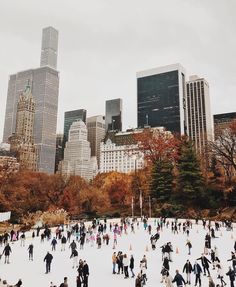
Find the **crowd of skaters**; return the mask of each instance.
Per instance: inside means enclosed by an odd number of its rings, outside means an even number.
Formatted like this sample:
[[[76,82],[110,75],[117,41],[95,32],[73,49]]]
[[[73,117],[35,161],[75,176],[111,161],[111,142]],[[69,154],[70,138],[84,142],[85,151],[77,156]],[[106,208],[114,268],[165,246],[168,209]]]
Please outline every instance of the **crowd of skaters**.
[[[179,266],[172,278],[171,274],[170,267],[173,260],[172,255],[174,251],[171,241],[161,246],[157,246],[160,236],[160,232],[170,227],[174,236],[181,232],[186,234],[188,238],[186,245],[188,249],[188,255],[191,255],[192,244],[189,238],[192,226],[192,221],[179,222],[178,219],[172,220],[168,220],[165,218],[154,219],[154,227],[149,223],[148,218],[144,218],[140,221],[128,218],[121,219],[120,223],[111,223],[107,224],[106,220],[102,223],[95,219],[86,229],[84,222],[79,222],[68,226],[60,225],[53,231],[50,227],[38,228],[32,232],[32,238],[37,237],[41,238],[41,244],[45,241],[50,241],[52,251],[48,251],[44,258],[46,269],[46,274],[51,273],[51,265],[53,261],[53,254],[57,249],[58,244],[60,243],[60,250],[64,252],[67,244],[71,250],[72,268],[77,269],[76,284],[70,283],[74,286],[81,287],[79,286],[88,287],[89,268],[86,260],[79,259],[79,250],[82,250],[86,244],[92,247],[96,245],[99,250],[103,244],[108,245],[112,241],[112,248],[115,249],[118,243],[118,237],[129,232],[135,233],[135,229],[141,225],[146,233],[150,234],[150,242],[152,250],[155,251],[157,247],[161,248],[162,254],[161,282],[167,287],[172,287],[175,282],[178,287],[186,285],[191,286],[191,279],[193,273],[195,275],[194,286],[202,286],[201,276],[209,276],[209,287],[226,286],[225,275],[229,277],[230,286],[234,287],[236,264],[236,241],[233,247],[234,249],[231,253],[228,261],[232,261],[232,265],[226,273],[223,272],[223,268],[218,254],[217,245],[212,248],[211,243],[212,238],[216,238],[215,231],[219,231],[222,226],[228,230],[232,230],[233,226],[230,221],[212,223],[211,221],[202,220],[203,227],[206,232],[204,249],[204,253],[197,258],[193,259],[194,263],[187,259],[183,266]],[[140,287],[147,284],[147,259],[145,255],[138,263],[139,267],[139,271],[137,275],[134,274],[134,256],[119,251],[113,252],[112,259],[113,268],[112,274],[123,274],[125,279],[135,277],[134,287]],[[9,234],[6,232],[0,236],[0,247],[4,247],[1,256],[4,256],[4,264],[10,264],[10,255],[12,251],[10,243],[20,240],[20,246],[25,248],[26,240],[25,232],[21,232],[12,230]],[[32,241],[27,248],[29,260],[33,261],[34,257],[33,253],[34,247]],[[214,284],[210,271],[210,265],[212,270],[216,270],[220,284]],[[63,283],[57,286],[64,287],[68,287],[68,281],[65,276]],[[19,280],[20,284],[12,286],[21,286],[23,281]],[[51,282],[49,287],[56,285]],[[180,271],[183,267],[182,276]]]

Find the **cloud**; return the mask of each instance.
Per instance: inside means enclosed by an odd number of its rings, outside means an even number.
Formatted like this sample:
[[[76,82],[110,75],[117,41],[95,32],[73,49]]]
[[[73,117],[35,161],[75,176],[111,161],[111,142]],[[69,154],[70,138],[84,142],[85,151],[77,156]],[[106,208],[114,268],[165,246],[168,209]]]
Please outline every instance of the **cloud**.
[[[64,111],[77,108],[86,108],[89,115],[104,114],[105,110],[105,100],[119,97],[123,98],[124,108],[124,127],[136,127],[136,71],[179,62],[185,67],[189,74],[197,74],[206,78],[210,85],[211,100],[213,113],[236,111],[235,93],[236,89],[236,64],[235,60],[236,40],[235,36],[236,28],[236,21],[234,13],[236,9],[236,2],[232,0],[223,1],[219,0],[147,0],[89,0],[85,1],[79,0],[43,0],[39,2],[30,0],[8,0],[1,3],[0,18],[0,35],[1,39],[0,58],[0,139],[3,131],[8,76],[19,71],[38,66],[41,46],[41,32],[42,28],[49,25],[53,26],[59,30],[59,45],[58,68],[60,72],[60,87],[58,121],[58,131],[63,131],[63,119]]]

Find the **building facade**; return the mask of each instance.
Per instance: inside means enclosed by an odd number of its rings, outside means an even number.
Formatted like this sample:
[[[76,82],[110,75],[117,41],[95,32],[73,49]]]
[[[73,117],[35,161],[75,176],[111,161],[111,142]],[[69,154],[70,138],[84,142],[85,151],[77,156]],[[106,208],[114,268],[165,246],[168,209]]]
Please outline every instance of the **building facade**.
[[[169,132],[180,134],[187,134],[186,109],[186,94],[185,90],[186,86],[185,73],[186,75],[185,69],[179,64],[172,65],[161,67],[143,71],[137,73],[137,114],[138,128],[142,128],[146,126],[155,127],[165,127]]]
[[[142,133],[144,129],[137,129],[135,130],[128,130],[125,132],[121,132],[111,131],[107,133],[105,139],[101,144],[100,151],[100,167],[99,172],[104,173],[115,171],[123,173],[128,173],[133,172],[144,167],[144,155],[138,151],[138,145],[134,135],[138,133]]]
[[[103,140],[105,136],[105,117],[101,115],[98,116],[95,116],[87,118],[88,142],[89,141],[90,142],[91,150],[91,156],[95,156],[97,158],[98,166],[99,168],[100,160],[100,145]]]
[[[230,112],[232,113],[228,113],[218,114],[214,115],[214,124],[215,140],[217,140],[224,130],[230,127],[231,124],[236,123],[236,112]]]
[[[55,158],[56,140],[57,113],[58,109],[59,79],[59,72],[53,68],[45,61],[41,59],[41,67],[36,69],[32,69],[20,72],[10,76],[8,86],[8,90],[6,106],[3,142],[7,142],[8,138],[16,131],[16,121],[17,103],[21,94],[24,90],[28,79],[32,85],[31,90],[35,100],[35,110],[34,133],[34,141],[37,146],[38,152],[38,168],[40,172],[54,173]],[[43,34],[47,31],[46,29]],[[45,48],[46,44],[44,44]]]
[[[199,78],[198,76],[191,76],[189,81],[187,83],[187,114],[188,130],[188,134],[191,139],[195,145],[196,150],[200,153],[206,152],[207,145],[208,141],[214,141],[214,136],[213,117],[211,111],[209,89],[209,85],[207,81],[203,78]]]
[[[88,181],[92,179],[96,175],[97,171],[96,157],[91,158],[91,151],[90,144],[87,139],[87,128],[85,124],[82,120],[78,120],[80,121],[73,122],[70,128],[68,140],[65,147],[64,152],[64,158],[61,164],[60,170],[63,175],[67,176],[74,175],[78,175]]]
[[[106,101],[105,114],[105,121],[106,131],[114,130],[118,131],[122,131],[122,99],[118,98],[119,99],[108,100]]]
[[[73,122],[80,120],[81,120],[85,123],[86,123],[86,119],[87,111],[84,109],[80,109],[76,110],[70,111],[65,112],[64,117],[64,143],[63,148],[68,140],[69,131],[71,126]]]
[[[10,151],[15,154],[18,161],[21,169],[25,169],[35,171],[37,170],[37,149],[34,143],[34,126],[35,106],[35,102],[31,92],[31,88],[29,82],[24,92],[20,96],[17,106],[16,123],[16,128],[15,133],[11,136],[9,138],[10,147]]]

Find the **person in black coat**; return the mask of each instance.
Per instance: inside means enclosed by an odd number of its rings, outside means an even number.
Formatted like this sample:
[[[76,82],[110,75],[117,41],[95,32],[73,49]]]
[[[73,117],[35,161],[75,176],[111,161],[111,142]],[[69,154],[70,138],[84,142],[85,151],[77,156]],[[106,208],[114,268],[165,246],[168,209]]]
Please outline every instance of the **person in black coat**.
[[[235,276],[235,272],[230,268],[232,267],[229,267],[229,271],[225,274],[228,276],[229,276],[231,286],[230,284],[230,287],[234,287]]]
[[[31,243],[28,248],[29,256],[29,260],[32,260],[33,262],[33,249],[34,247],[32,243]]]
[[[180,275],[178,270],[176,270],[176,274],[172,282],[172,283],[176,282],[177,287],[183,287],[183,284],[186,285],[186,283],[184,279],[181,274]]]
[[[206,275],[206,269],[208,273],[208,276],[210,276],[209,267],[209,262],[211,265],[211,261],[207,259],[204,255],[203,253],[202,256],[196,260],[201,260],[202,268],[203,266],[204,275]]]
[[[44,263],[46,260],[46,274],[50,272],[51,268],[51,263],[53,258],[52,253],[51,255],[48,251],[44,259]]]
[[[197,261],[195,261],[195,263],[193,267],[193,271],[196,277],[195,278],[195,285],[196,287],[198,282],[199,282],[199,286],[201,286],[201,277],[202,269],[200,265],[199,265]]]
[[[136,276],[135,275],[133,271],[134,267],[134,259],[133,255],[131,255],[130,260],[130,267],[129,265],[132,274],[132,278]]]
[[[163,261],[163,267],[167,270],[169,271],[170,267],[169,266],[169,260],[166,256]]]
[[[9,264],[10,263],[9,260],[10,253],[12,252],[11,248],[8,242],[4,249],[2,253],[3,254],[5,255],[5,262],[3,263],[7,264],[5,263]]]
[[[188,259],[183,268],[183,273],[186,272],[187,278],[187,284],[191,284],[191,273],[193,270],[192,266],[189,260]]]
[[[84,283],[83,287],[88,287],[88,281],[89,271],[89,267],[86,261],[84,259],[83,266],[83,285]]]
[[[233,251],[232,253],[231,251],[231,259],[226,260],[228,261],[232,261],[232,266],[235,273],[236,273],[236,256]]]

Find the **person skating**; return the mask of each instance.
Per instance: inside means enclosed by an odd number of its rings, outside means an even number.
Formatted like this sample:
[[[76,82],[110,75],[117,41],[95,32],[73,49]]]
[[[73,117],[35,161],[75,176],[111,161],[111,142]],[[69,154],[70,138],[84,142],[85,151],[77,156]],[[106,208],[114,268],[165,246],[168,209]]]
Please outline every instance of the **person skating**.
[[[172,279],[172,283],[176,282],[177,287],[184,287],[182,286],[187,284],[186,283],[184,279],[180,273],[179,274],[179,270],[176,270],[176,274],[173,280]]]
[[[29,258],[29,260],[33,261],[33,249],[34,247],[32,243],[31,243],[28,248]]]
[[[75,248],[72,252],[71,256],[69,257],[72,258],[73,258],[73,264],[72,268],[76,268],[74,267],[78,268],[78,252]]]
[[[89,271],[89,267],[86,261],[84,259],[83,266],[83,287],[88,287],[88,281]]]
[[[52,253],[51,255],[48,251],[46,255],[44,258],[44,262],[46,262],[46,273],[45,271],[46,274],[50,272],[51,270],[51,263],[53,258]]]
[[[52,251],[56,251],[56,249],[57,241],[55,237],[54,237],[51,243],[52,247]]]
[[[142,287],[142,277],[140,273],[139,273],[136,278],[135,281],[135,287]]]
[[[196,260],[195,263],[193,267],[193,271],[195,275],[195,285],[193,286],[197,286],[198,282],[200,287],[201,285],[201,277],[202,269],[198,262]]]
[[[61,239],[61,251],[65,251],[65,248],[67,240],[65,236],[63,235]]]
[[[124,276],[125,279],[129,278],[128,268],[129,262],[128,258],[126,254],[124,254],[123,260],[124,272],[125,278]]]
[[[59,287],[68,287],[68,278],[66,277],[64,277],[64,282],[59,285]]]
[[[10,254],[12,251],[10,246],[8,242],[4,248],[3,253],[2,251],[2,256],[4,254],[5,255],[5,259],[4,263],[7,264],[11,263],[10,262],[9,260]]]
[[[229,271],[225,274],[228,276],[229,276],[230,283],[230,287],[234,287],[235,275],[234,269],[233,271],[231,268],[232,267],[229,267]]]
[[[187,282],[187,284],[191,284],[191,273],[193,270],[192,266],[189,260],[188,259],[183,268],[183,273],[186,272]]]
[[[186,245],[188,248],[188,255],[191,255],[191,251],[192,245],[190,241],[188,239]]]
[[[231,259],[226,260],[228,261],[232,261],[232,266],[235,273],[236,273],[236,257],[234,252],[231,252]]]
[[[211,261],[206,258],[206,255],[205,257],[203,253],[202,256],[196,260],[201,260],[201,262],[203,269],[204,273],[204,277],[206,275],[206,271],[208,272],[208,276],[210,276],[209,266],[209,262],[211,265]]]
[[[219,263],[215,266],[217,267],[217,271],[218,277],[221,281],[221,286],[225,286],[226,284],[226,283],[223,278],[223,271],[222,267],[220,263]]]
[[[146,265],[147,266],[145,261],[143,260],[141,260],[140,263],[140,267],[142,278],[143,285],[145,285],[147,280],[147,276],[146,271],[147,273],[147,269]]]
[[[135,275],[133,271],[134,267],[134,259],[133,255],[131,255],[130,260],[130,265],[129,266],[131,271],[132,277],[132,278],[136,276]]]
[[[113,272],[111,273],[116,274],[115,268],[116,266],[117,259],[116,252],[113,252],[112,259]]]

